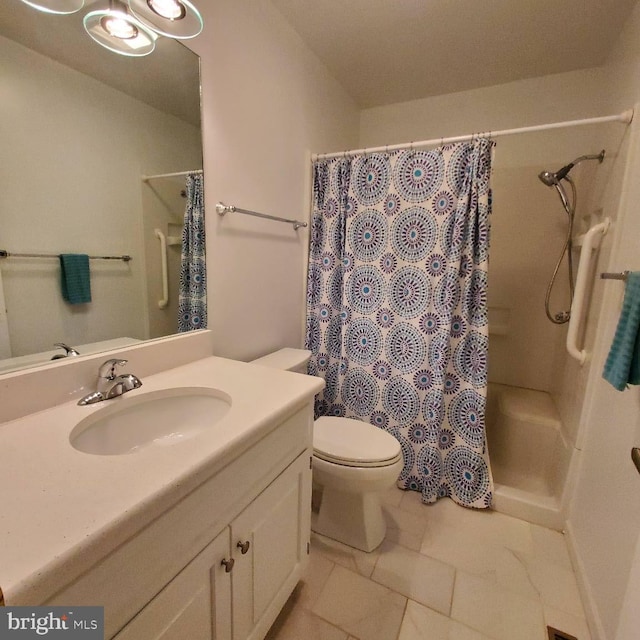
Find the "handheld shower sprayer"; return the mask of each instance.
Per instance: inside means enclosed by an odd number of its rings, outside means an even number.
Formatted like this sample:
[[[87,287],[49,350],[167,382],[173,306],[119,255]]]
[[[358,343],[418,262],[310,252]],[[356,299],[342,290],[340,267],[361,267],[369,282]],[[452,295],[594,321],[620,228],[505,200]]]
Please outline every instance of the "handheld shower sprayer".
[[[554,186],[559,184],[561,180],[566,178],[573,167],[586,160],[598,160],[601,164],[605,157],[605,151],[604,149],[598,154],[580,156],[573,161],[564,166],[556,172],[542,171],[538,176],[543,183],[548,186]]]
[[[581,156],[555,172],[543,171],[537,176],[545,185],[556,188],[564,208],[568,216],[568,229],[565,244],[548,286],[545,299],[545,311],[549,320],[556,324],[566,323],[570,318],[570,310],[562,311],[552,316],[549,309],[551,293],[564,256],[567,255],[570,299],[570,306],[573,300],[574,288],[573,274],[572,241],[573,227],[577,201],[577,192],[574,182],[569,175],[574,166],[586,160],[598,160],[601,164],[605,157],[605,149],[598,154]],[[573,197],[570,201],[562,183],[563,179],[570,184]]]

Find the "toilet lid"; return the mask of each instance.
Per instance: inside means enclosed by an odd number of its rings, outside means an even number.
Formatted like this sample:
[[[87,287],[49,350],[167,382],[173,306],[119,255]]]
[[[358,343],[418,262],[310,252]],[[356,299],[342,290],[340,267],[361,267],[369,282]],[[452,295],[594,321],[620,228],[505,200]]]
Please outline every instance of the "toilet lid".
[[[388,466],[401,459],[401,450],[400,443],[389,433],[368,423],[353,419],[323,416],[314,422],[313,438],[314,454],[318,457],[327,461],[348,466]]]

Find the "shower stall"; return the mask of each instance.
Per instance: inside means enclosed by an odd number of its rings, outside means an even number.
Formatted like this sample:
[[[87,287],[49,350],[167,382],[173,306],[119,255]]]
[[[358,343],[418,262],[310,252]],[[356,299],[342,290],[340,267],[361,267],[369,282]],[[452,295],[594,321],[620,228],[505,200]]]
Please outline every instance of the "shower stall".
[[[605,219],[615,222],[620,204],[627,145],[625,135],[633,113],[628,111],[618,115],[499,130],[480,135],[499,139],[492,162],[491,195],[492,209],[487,301],[489,339],[486,426],[487,444],[495,488],[491,506],[498,511],[559,531],[565,526],[582,447],[590,408],[589,398],[600,379],[588,357],[580,363],[568,354],[567,337],[576,332],[572,354],[592,351],[597,342],[603,290],[596,273],[609,263],[612,233],[586,252],[591,271],[580,270],[582,245],[589,249],[596,228],[606,229]],[[474,139],[478,134],[442,138],[433,136],[445,122],[449,132],[468,130],[487,118],[487,109],[463,110],[460,96],[460,113],[444,110],[437,99],[422,105],[408,122],[405,111],[391,107],[384,118],[376,112],[365,118],[361,129],[363,148],[349,154],[387,152],[408,148],[433,147]],[[576,273],[585,284],[580,313],[573,313],[578,325],[569,321]],[[426,139],[418,143],[380,146],[394,137],[412,137]],[[495,106],[493,94],[486,93],[487,107]],[[344,156],[339,152],[322,157]]]
[[[620,139],[613,131],[605,131],[564,144],[566,155],[545,153],[543,135],[534,148],[535,163],[495,167],[493,176],[494,202],[489,290],[489,381],[487,399],[487,439],[496,488],[493,505],[496,510],[551,528],[563,529],[566,509],[581,436],[581,416],[585,403],[589,364],[582,366],[568,355],[565,344],[582,240],[587,230],[616,212],[618,195],[607,181]],[[589,348],[595,338],[601,291],[597,285],[596,270],[604,261],[607,248],[593,250],[586,297],[579,336],[580,343]],[[583,143],[592,148],[597,139],[597,149],[607,145],[607,152],[581,155],[566,164]],[[522,157],[522,147],[515,140],[508,155]],[[554,166],[563,166],[557,172],[547,169]]]

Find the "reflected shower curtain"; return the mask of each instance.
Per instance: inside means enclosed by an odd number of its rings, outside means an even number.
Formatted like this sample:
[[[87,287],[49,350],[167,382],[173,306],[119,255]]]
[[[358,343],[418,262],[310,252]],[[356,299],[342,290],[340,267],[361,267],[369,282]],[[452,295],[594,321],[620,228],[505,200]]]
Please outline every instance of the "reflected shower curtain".
[[[486,508],[491,504],[493,490],[485,436],[488,330],[487,305],[487,277],[491,199],[489,183],[493,142],[481,139],[428,151],[409,150],[317,161],[314,166],[313,207],[307,297],[307,348],[312,351],[310,373],[325,378],[327,388],[316,398],[316,415],[344,416],[367,421],[392,433],[401,443],[405,465],[397,485],[421,492],[424,503],[446,496],[467,507]]]
[[[184,217],[184,224],[182,238],[181,266],[179,288],[178,313],[178,331],[183,332],[207,327],[206,265],[205,260],[205,231],[204,208],[203,177],[202,173],[192,173],[187,176],[186,184],[187,202]]]

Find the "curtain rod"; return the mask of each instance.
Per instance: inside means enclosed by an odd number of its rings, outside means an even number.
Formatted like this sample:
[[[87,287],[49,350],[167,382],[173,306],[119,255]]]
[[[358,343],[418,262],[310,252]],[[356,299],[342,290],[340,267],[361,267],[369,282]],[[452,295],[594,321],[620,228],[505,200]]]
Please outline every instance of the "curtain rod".
[[[503,136],[579,126],[610,122],[619,122],[628,124],[633,120],[634,111],[631,109],[615,115],[568,121],[510,129],[469,134],[445,138],[439,138],[428,140],[398,144],[321,154],[314,154],[311,160],[327,159],[339,157],[390,151],[412,148],[425,147],[459,142],[470,141],[478,137],[486,137],[490,139]]]
[[[143,182],[147,182],[151,180],[163,178],[167,178],[185,176],[191,174],[203,174],[203,169],[197,169],[199,170],[185,171],[164,174],[148,175],[143,175],[141,178]]]

